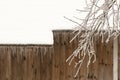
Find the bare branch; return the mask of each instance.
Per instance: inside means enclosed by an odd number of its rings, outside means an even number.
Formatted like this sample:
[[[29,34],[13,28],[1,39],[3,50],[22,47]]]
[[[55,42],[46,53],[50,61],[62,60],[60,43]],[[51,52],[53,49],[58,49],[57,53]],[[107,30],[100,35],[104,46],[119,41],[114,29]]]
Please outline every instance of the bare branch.
[[[120,1],[118,0],[104,0],[104,2],[100,5],[98,6],[100,0],[84,0],[86,1],[86,6],[85,10],[78,10],[77,8],[77,11],[84,12],[88,12],[88,13],[84,19],[79,19],[81,18],[73,17],[75,18],[82,21],[82,23],[80,23],[65,17],[67,19],[77,24],[78,24],[78,28],[75,29],[75,32],[78,32],[76,33],[78,34],[74,33],[76,34],[75,35],[71,41],[73,41],[77,36],[81,38],[79,38],[79,42],[78,46],[71,56],[66,60],[67,62],[70,61],[70,64],[75,57],[76,57],[80,60],[79,61],[74,63],[77,64],[74,66],[79,66],[77,71],[75,75],[76,77],[84,60],[86,55],[90,56],[89,57],[88,63],[87,66],[89,66],[91,61],[92,56],[94,58],[93,62],[97,61],[96,60],[96,56],[94,48],[94,37],[97,36],[101,36],[102,38],[101,42],[105,42],[108,43],[112,37],[113,39],[117,38],[120,34],[120,29],[119,31],[120,27]],[[91,3],[92,4],[88,4],[88,1]],[[106,36],[107,34],[107,38],[103,38]],[[82,31],[83,29],[84,31],[84,32]],[[81,57],[82,55],[82,59]]]

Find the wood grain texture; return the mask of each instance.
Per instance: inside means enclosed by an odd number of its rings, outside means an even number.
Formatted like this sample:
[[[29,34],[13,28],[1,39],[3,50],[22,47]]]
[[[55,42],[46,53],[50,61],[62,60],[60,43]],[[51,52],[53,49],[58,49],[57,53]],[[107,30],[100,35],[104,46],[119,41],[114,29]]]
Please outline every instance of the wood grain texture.
[[[2,46],[0,44],[0,80],[52,80],[51,74],[52,70],[52,60],[51,55],[53,54],[53,50],[52,46],[14,46],[16,45],[12,46],[10,45],[4,46],[6,45]],[[41,58],[41,55],[42,54],[43,59],[44,59],[42,64]],[[43,53],[45,54],[47,55],[43,55]]]

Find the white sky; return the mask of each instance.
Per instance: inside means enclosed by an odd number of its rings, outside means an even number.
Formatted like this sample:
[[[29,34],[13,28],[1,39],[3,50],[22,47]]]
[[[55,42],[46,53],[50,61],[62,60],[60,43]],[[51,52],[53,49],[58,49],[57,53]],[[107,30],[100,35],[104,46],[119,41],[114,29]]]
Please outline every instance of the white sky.
[[[86,0],[0,0],[0,43],[5,44],[5,43],[14,44],[51,44],[53,43],[53,39],[52,30],[57,29],[71,29],[73,28],[75,24],[69,21],[62,17],[65,16],[71,18],[74,16],[80,14],[75,10],[77,9],[81,9],[83,8],[84,2]]]

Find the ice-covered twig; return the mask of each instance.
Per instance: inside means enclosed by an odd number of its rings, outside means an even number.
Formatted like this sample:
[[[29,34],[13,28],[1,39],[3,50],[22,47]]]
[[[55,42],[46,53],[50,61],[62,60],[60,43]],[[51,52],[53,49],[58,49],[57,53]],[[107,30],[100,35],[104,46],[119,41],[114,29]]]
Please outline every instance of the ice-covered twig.
[[[112,37],[112,39],[113,39],[117,38],[120,34],[120,29],[119,31],[120,27],[120,1],[118,0],[105,0],[100,3],[102,4],[99,4],[101,0],[84,0],[86,1],[86,5],[85,10],[78,10],[77,8],[77,11],[88,12],[88,13],[84,19],[79,19],[81,18],[73,17],[81,21],[83,22],[81,23],[80,23],[71,19],[64,17],[67,19],[77,24],[78,26],[75,30],[74,32],[75,36],[73,38],[70,42],[71,42],[78,37],[79,37],[78,46],[76,49],[66,61],[70,63],[71,65],[71,63],[74,59],[75,58],[77,57],[79,61],[77,62],[75,62],[75,66],[79,66],[75,75],[76,77],[84,60],[86,55],[88,55],[88,57],[89,57],[87,66],[89,66],[92,58],[94,58],[93,62],[97,61],[96,60],[96,56],[94,48],[94,39],[97,35],[98,37],[100,36],[102,37],[101,42],[105,42],[108,43]],[[81,57],[82,55],[82,59]]]

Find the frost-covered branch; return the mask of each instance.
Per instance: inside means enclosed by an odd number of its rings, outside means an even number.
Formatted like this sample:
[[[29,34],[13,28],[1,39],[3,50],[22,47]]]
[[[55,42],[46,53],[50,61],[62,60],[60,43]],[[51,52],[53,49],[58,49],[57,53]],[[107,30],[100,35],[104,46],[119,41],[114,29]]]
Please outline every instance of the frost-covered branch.
[[[65,60],[70,63],[71,65],[71,63],[76,56],[79,60],[79,61],[74,63],[77,64],[74,66],[79,66],[75,76],[77,76],[77,75],[84,60],[86,55],[90,56],[89,57],[88,63],[87,66],[87,68],[90,64],[92,57],[94,58],[93,62],[97,61],[96,60],[96,56],[94,48],[94,37],[99,36],[97,37],[101,36],[102,37],[102,41],[100,42],[104,42],[108,43],[112,36],[113,40],[114,39],[119,36],[120,32],[120,4],[120,0],[86,0],[86,6],[85,10],[79,10],[77,11],[88,12],[85,18],[83,19],[77,18],[79,17],[73,17],[81,21],[82,19],[82,23],[80,23],[71,19],[64,17],[67,19],[77,24],[79,26],[75,29],[74,33],[75,35],[71,41],[72,41],[77,37],[79,36],[79,42],[78,46],[71,56],[67,58],[69,59]],[[107,38],[104,37],[107,35]],[[81,56],[83,57],[80,57]]]

